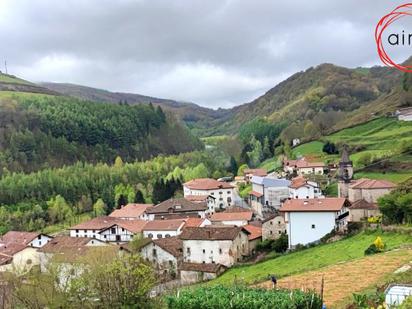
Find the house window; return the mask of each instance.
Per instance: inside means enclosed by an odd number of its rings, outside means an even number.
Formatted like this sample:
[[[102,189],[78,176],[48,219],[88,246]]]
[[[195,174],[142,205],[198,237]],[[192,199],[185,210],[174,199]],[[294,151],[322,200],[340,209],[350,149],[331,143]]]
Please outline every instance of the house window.
[[[270,231],[271,236],[273,233],[273,231]]]
[[[115,228],[111,228],[111,234],[116,234],[116,229]]]
[[[222,249],[220,247],[219,252],[221,255],[222,253]]]
[[[105,240],[107,237],[105,234],[104,236]]]
[[[231,192],[229,191],[227,191],[227,194],[231,194]]]
[[[187,247],[187,254],[190,254],[191,252],[191,251],[190,247]]]
[[[214,192],[209,193],[212,195],[214,195]]]
[[[151,233],[149,233],[148,236],[149,238],[153,238],[153,234]]]
[[[167,261],[169,262],[169,266],[172,267],[173,267],[173,261],[171,260]]]
[[[223,198],[219,198],[220,201],[223,201]]]
[[[273,225],[273,223],[274,222],[270,221],[270,225]]]
[[[204,252],[202,253],[205,253],[205,249],[201,250]]]
[[[204,264],[205,264],[205,261],[201,262]]]
[[[232,200],[231,197],[228,197],[227,200],[228,203],[231,203]]]
[[[166,234],[165,236],[166,238],[170,238],[171,237],[170,234]]]
[[[281,221],[278,221],[278,225],[282,224],[281,223]]]
[[[79,233],[79,231],[80,230],[76,229],[76,233]]]
[[[39,241],[41,239],[41,235],[39,235],[38,237]]]
[[[126,229],[122,228],[122,232],[126,231],[124,230]]]
[[[162,238],[162,234],[157,234],[157,238]]]
[[[313,229],[315,229],[315,224],[312,224],[311,227]]]
[[[223,194],[222,190],[221,192],[220,190],[219,194]]]
[[[157,256],[157,252],[156,249],[153,249],[152,252],[153,256]]]
[[[281,234],[281,231],[278,231],[278,234]]]

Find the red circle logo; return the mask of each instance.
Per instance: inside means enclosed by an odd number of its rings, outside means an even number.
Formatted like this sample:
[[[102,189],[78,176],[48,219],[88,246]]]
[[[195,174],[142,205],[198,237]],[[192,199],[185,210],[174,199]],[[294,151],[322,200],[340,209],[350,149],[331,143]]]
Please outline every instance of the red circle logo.
[[[380,58],[384,64],[398,69],[404,72],[412,73],[412,66],[405,66],[395,63],[390,57],[385,50],[384,46],[382,42],[382,35],[386,28],[394,22],[406,16],[412,16],[412,3],[406,3],[408,4],[401,5],[397,7],[391,12],[381,18],[377,25],[375,29],[375,38],[377,46],[377,50]]]

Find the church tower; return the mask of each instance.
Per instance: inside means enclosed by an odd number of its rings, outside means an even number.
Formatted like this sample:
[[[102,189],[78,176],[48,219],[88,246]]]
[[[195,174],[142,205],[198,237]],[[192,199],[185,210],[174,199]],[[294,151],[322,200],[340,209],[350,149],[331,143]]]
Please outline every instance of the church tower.
[[[349,198],[348,197],[348,189],[353,177],[353,165],[352,161],[350,161],[348,152],[347,145],[344,145],[342,150],[341,159],[339,163],[339,170],[338,174],[339,178],[338,185],[338,193],[339,197]]]

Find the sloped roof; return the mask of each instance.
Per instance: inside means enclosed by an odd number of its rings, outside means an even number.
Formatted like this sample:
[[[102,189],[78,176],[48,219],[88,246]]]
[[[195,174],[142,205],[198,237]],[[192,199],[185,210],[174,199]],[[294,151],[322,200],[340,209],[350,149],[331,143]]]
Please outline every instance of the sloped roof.
[[[85,253],[87,249],[87,245],[92,241],[101,242],[101,241],[92,238],[80,237],[58,236],[51,240],[44,246],[37,251],[47,253],[66,253],[70,252],[74,254]]]
[[[179,229],[182,225],[183,224],[185,224],[185,219],[173,219],[169,220],[158,220],[148,221],[142,230],[147,231],[174,231]]]
[[[141,233],[144,227],[147,223],[147,221],[141,220],[119,220],[116,224],[121,227],[133,233]]]
[[[12,260],[14,255],[28,247],[26,244],[9,242],[11,243],[6,244],[4,243],[0,244],[0,265],[9,264]]]
[[[206,202],[209,196],[210,195],[186,195],[184,198],[189,201],[197,203],[195,202]]]
[[[205,190],[224,189],[231,189],[235,187],[226,182],[220,182],[214,179],[208,178],[197,178],[199,179],[194,179],[189,181],[183,184],[188,188],[194,190]]]
[[[245,169],[243,173],[245,174],[243,175],[250,174],[251,174],[255,176],[267,176],[267,170],[265,169],[258,168],[256,169]]]
[[[182,256],[183,254],[183,241],[180,239],[176,237],[170,237],[168,238],[162,238],[154,240],[153,239],[153,243],[171,254],[175,257],[177,258]]]
[[[180,239],[185,240],[232,240],[236,238],[239,233],[243,230],[248,234],[250,234],[249,232],[241,227],[223,226],[207,226],[205,227],[191,227],[185,228],[179,236]]]
[[[336,212],[342,209],[345,205],[346,199],[344,198],[317,198],[313,199],[290,199],[286,200],[280,209],[281,212]]]
[[[134,203],[132,204],[128,204],[125,206],[119,209],[114,210],[109,216],[112,217],[122,218],[125,217],[135,217],[137,218],[144,214],[145,211],[149,208],[153,206],[153,204],[138,204]]]
[[[186,221],[185,228],[188,227],[198,227],[207,219],[201,218],[188,218],[184,221]]]
[[[395,188],[396,186],[397,185],[389,181],[383,180],[376,180],[364,178],[354,181],[354,183],[350,185],[351,188],[356,189],[388,189]]]
[[[264,196],[263,195],[263,194],[256,191],[251,191],[249,194],[259,198],[260,197]]]
[[[290,188],[297,189],[304,186],[309,185],[307,186],[312,186],[303,176],[299,176],[294,178],[291,180]]]
[[[356,201],[348,208],[351,209],[362,209],[371,210],[375,210],[379,209],[376,203],[370,203],[363,199],[360,200]]]
[[[27,245],[34,239],[38,237],[42,233],[35,232],[31,232],[13,231],[9,231],[1,237],[0,242],[5,243],[3,244],[15,243],[20,244]]]
[[[188,263],[186,262],[181,265],[180,269],[184,271],[195,271],[200,272],[215,273],[219,272],[220,269],[226,269],[225,265],[220,264],[206,263]]]
[[[217,212],[213,214],[210,218],[211,221],[231,221],[244,220],[248,221],[252,219],[253,213],[252,211],[244,211],[242,212]]]
[[[154,206],[147,210],[147,213],[150,214],[169,213],[171,209],[173,213],[193,211],[202,211],[207,210],[207,204],[204,202],[192,202],[184,198],[180,198],[176,199],[172,198]]]
[[[249,233],[250,231],[250,235],[248,235],[248,239],[251,240],[253,240],[262,237],[262,227],[260,226],[261,227],[254,225],[249,225],[251,224],[244,226],[244,230],[245,228]]]

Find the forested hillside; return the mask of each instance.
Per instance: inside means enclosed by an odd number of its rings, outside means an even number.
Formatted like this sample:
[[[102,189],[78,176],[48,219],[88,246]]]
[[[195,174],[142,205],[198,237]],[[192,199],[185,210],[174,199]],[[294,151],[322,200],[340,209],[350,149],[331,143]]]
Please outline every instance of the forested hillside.
[[[185,123],[196,135],[203,135],[205,130],[216,123],[221,122],[228,118],[231,114],[229,109],[221,109],[215,110],[203,107],[192,103],[176,101],[176,100],[163,99],[131,93],[114,92],[80,85],[61,83],[41,83],[40,85],[52,91],[55,91],[62,94],[79,98],[84,100],[113,103],[126,102],[131,105],[146,103],[151,103],[156,106],[160,106],[166,111],[173,113],[176,117],[178,119]]]
[[[189,131],[175,120],[173,116],[165,114],[161,108],[148,104],[130,106],[126,104],[104,104],[88,101],[84,101],[68,97],[30,94],[0,92],[0,173],[19,171],[29,172],[48,167],[57,167],[78,162],[113,162],[118,155],[125,161],[131,161],[145,159],[161,154],[175,154],[203,148],[199,140],[191,135]]]

